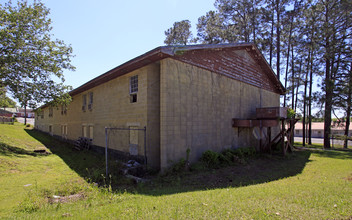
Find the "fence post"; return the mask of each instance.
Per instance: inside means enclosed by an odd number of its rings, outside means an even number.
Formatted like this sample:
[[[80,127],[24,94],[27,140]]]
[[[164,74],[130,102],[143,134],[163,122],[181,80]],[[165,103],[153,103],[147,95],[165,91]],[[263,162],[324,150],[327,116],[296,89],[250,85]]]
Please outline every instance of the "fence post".
[[[147,166],[147,162],[146,147],[146,134],[147,130],[145,129],[147,129],[145,125],[144,130],[144,150],[145,164],[146,168]]]
[[[106,177],[108,177],[108,129],[109,128],[105,127],[105,152],[106,168]]]

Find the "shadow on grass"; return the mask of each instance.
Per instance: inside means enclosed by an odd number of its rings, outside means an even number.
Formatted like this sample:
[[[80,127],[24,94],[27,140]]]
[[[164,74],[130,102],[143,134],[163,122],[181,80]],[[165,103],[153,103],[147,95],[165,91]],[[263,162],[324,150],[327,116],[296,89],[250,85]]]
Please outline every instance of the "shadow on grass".
[[[40,154],[36,153],[32,150],[33,151],[22,149],[24,148],[14,147],[16,146],[11,146],[7,144],[0,142],[0,155],[4,156],[13,157],[22,157],[27,155],[32,156],[45,156],[45,154]]]
[[[60,140],[53,137],[47,134],[37,130],[33,130],[25,129],[28,134],[40,142],[54,154],[58,156],[73,170],[82,177],[87,180],[98,181],[99,177],[101,179],[103,174],[105,173],[105,160],[103,155],[96,154],[96,153],[84,150],[85,151],[79,151],[75,150],[73,145]]]
[[[311,152],[307,151],[298,151],[293,154],[286,157],[267,155],[260,155],[254,158],[250,159],[244,164],[239,164],[218,169],[197,171],[193,172],[185,172],[178,175],[168,175],[161,178],[155,183],[146,184],[138,188],[136,192],[151,195],[157,195],[170,194],[182,192],[204,190],[232,187],[239,187],[263,183],[277,180],[297,175],[301,173],[308,162]]]
[[[161,195],[220,188],[231,187],[238,187],[269,182],[297,175],[301,173],[305,166],[309,161],[311,151],[303,150],[297,151],[293,154],[286,157],[279,156],[263,155],[250,159],[244,164],[239,164],[218,169],[208,170],[197,170],[165,175],[153,175],[148,177],[151,181],[144,183],[135,184],[118,174],[115,169],[109,169],[116,172],[111,181],[113,189],[119,191],[126,191],[134,193],[150,195],[156,196]],[[101,183],[103,175],[105,172],[105,159],[103,155],[88,151],[76,151],[72,145],[61,141],[37,130],[25,130],[28,134],[42,143],[54,154],[58,156],[74,171],[87,180],[97,181]]]

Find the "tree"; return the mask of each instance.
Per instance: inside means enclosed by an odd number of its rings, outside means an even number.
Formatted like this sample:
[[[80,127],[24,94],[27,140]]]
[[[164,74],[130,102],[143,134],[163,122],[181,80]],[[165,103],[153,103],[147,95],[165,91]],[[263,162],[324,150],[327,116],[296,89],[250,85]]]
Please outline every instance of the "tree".
[[[324,103],[325,110],[324,119],[324,148],[331,148],[330,144],[331,126],[332,121],[331,116],[334,104],[334,92],[336,89],[336,83],[338,74],[341,70],[342,64],[346,61],[344,53],[346,49],[351,47],[352,28],[351,21],[352,13],[350,0],[318,0],[317,7],[321,15],[318,20],[319,24],[320,24],[319,35],[321,43],[321,47],[323,55],[322,58],[324,66],[324,70],[325,74],[323,79]]]
[[[51,101],[68,91],[69,87],[63,85],[64,80],[63,69],[73,70],[76,68],[70,64],[72,56],[72,50],[71,46],[67,46],[63,41],[56,39],[52,41],[53,35],[49,33],[52,29],[49,16],[50,11],[43,3],[34,1],[34,4],[28,4],[26,0],[19,0],[15,6],[10,2],[0,6],[0,87],[6,87],[14,97],[19,98],[20,104],[26,107],[29,101],[33,107],[37,104],[44,103]],[[25,94],[27,98],[20,98]],[[59,84],[54,81],[61,81]]]
[[[227,31],[226,35],[224,37],[227,42],[252,42],[256,43],[258,36],[260,32],[259,26],[260,16],[260,8],[263,0],[240,0],[236,1],[228,0],[216,0],[215,5],[219,12]]]
[[[201,16],[198,20],[197,28],[198,34],[197,34],[199,42],[206,44],[216,44],[224,42],[226,31],[226,27],[224,26],[224,22],[222,17],[217,13],[214,11],[208,11],[205,16]]]
[[[183,20],[179,22],[175,22],[172,27],[165,31],[166,38],[164,42],[165,44],[170,45],[186,45],[190,42],[191,42],[193,37],[192,33],[190,29],[191,28],[191,24],[189,20]]]
[[[15,108],[16,106],[16,102],[14,101],[6,95],[6,90],[3,86],[3,88],[0,88],[0,107],[3,108]]]

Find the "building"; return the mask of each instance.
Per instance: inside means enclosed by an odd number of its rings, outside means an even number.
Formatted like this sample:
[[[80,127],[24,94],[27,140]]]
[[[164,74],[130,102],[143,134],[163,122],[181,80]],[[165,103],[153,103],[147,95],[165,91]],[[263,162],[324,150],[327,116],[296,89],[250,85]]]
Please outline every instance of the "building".
[[[16,117],[25,117],[25,114],[27,118],[33,118],[35,117],[35,113],[34,113],[33,109],[29,109],[29,108],[25,110],[24,108],[18,108],[18,111],[16,113]]]
[[[249,43],[239,44],[176,46],[167,46],[159,47],[129,61],[101,75],[70,92],[73,100],[69,106],[57,108],[46,105],[36,115],[35,127],[45,132],[71,140],[75,140],[82,136],[91,138],[94,146],[101,149],[105,146],[105,127],[113,127],[139,129],[146,127],[146,155],[150,166],[161,169],[168,167],[182,158],[186,158],[188,148],[190,151],[190,162],[196,161],[204,151],[209,150],[220,151],[227,148],[258,146],[259,141],[254,138],[252,128],[232,128],[232,118],[250,118],[255,116],[257,107],[278,107],[280,103],[280,94],[284,94],[284,88],[264,58],[255,45]],[[131,131],[113,131],[109,136],[109,148],[120,154],[144,156],[144,143],[143,132]]]
[[[324,122],[312,122],[312,138],[324,138]],[[332,135],[344,135],[345,129],[345,125],[343,124],[340,125],[334,124],[331,127],[331,131]],[[302,137],[303,135],[303,126],[301,122],[297,122],[295,126],[295,136],[298,137]],[[352,129],[350,126],[349,132],[349,136],[352,136]],[[307,134],[306,137],[308,136]]]
[[[2,109],[0,109],[0,116],[5,117],[11,118],[13,115],[14,114],[10,111]]]

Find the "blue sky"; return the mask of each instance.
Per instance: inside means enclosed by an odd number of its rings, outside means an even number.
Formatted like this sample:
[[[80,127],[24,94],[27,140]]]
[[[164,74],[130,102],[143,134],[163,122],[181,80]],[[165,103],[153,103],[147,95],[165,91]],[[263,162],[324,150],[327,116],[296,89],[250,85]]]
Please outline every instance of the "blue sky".
[[[75,88],[90,80],[123,63],[159,46],[164,45],[165,36],[164,31],[171,27],[174,22],[186,19],[190,20],[192,24],[193,34],[196,35],[196,26],[198,18],[210,10],[214,10],[214,0],[140,0],[124,1],[102,0],[98,1],[88,0],[41,0],[49,9],[50,7],[53,30],[54,37],[64,41],[67,44],[71,44],[75,56],[72,63],[76,68],[75,72],[65,71],[66,84],[73,86]]]

